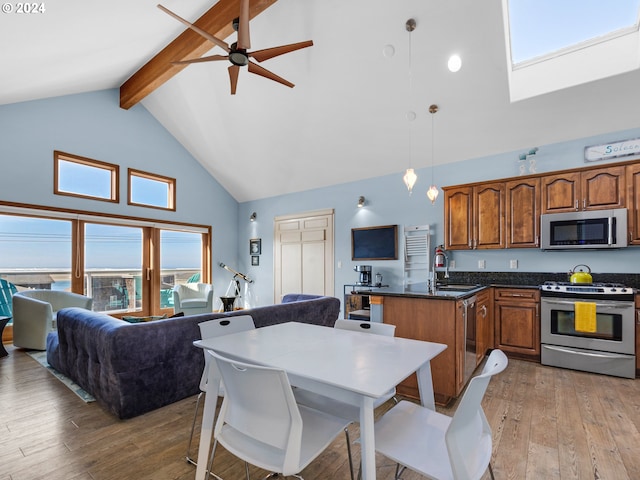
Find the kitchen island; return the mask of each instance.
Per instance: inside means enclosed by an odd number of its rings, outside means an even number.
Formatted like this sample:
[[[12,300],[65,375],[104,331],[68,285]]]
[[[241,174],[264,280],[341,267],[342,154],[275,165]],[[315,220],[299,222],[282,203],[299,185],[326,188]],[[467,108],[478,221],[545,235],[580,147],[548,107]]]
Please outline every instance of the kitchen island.
[[[483,359],[488,347],[492,344],[493,326],[491,322],[492,302],[491,294],[492,289],[481,285],[449,286],[431,293],[425,284],[399,289],[383,289],[369,292],[372,318],[381,318],[384,323],[396,325],[396,336],[446,344],[448,348],[431,362],[435,397],[437,403],[444,404],[459,396],[471,375]],[[396,387],[400,394],[419,399],[417,379],[414,374]]]

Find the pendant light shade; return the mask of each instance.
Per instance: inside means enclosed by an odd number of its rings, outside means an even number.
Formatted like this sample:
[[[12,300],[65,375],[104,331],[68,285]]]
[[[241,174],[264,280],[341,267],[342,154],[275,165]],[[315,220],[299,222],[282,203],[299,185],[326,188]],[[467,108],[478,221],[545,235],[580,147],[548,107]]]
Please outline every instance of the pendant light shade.
[[[404,176],[403,175],[403,180],[410,194],[412,193],[412,189],[417,179],[417,175],[415,173],[413,168],[407,168],[407,169]]]
[[[408,141],[409,151],[409,168],[407,168],[403,178],[403,180],[407,188],[410,196],[417,179],[417,176],[413,168],[411,168],[412,144],[411,122],[416,118],[415,112],[411,111],[407,111],[407,119],[409,123],[408,128],[409,137]],[[410,95],[412,91],[412,52],[411,33],[416,27],[416,21],[412,18],[406,21],[405,28],[409,34],[408,45],[409,49],[408,51],[409,61],[408,78],[409,82],[407,94]]]
[[[435,113],[437,113],[439,108],[436,104],[432,104],[429,108],[429,112],[432,116],[431,129],[432,144],[431,142],[432,149],[431,162],[431,185],[427,192],[427,196],[433,205],[434,205],[439,194],[439,190],[434,181],[434,162],[435,150],[434,146],[435,142],[434,125],[434,117]]]
[[[437,186],[432,184],[427,192],[427,196],[433,205],[435,202],[439,194],[439,191]]]

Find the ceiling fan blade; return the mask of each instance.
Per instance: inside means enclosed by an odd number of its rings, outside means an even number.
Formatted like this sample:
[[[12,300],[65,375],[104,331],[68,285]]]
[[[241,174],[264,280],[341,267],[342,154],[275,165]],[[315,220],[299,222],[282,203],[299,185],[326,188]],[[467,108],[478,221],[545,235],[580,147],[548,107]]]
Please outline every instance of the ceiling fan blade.
[[[157,7],[166,13],[182,23],[202,36],[208,40],[224,49],[228,52],[230,50],[228,44],[222,40],[214,36],[203,30],[174,13],[158,3]]]
[[[256,51],[251,53],[247,53],[247,55],[255,59],[259,62],[284,54],[289,53],[293,51],[309,47],[314,45],[312,40],[291,44]]]
[[[171,62],[171,63],[175,65],[184,64],[189,64],[205,62],[223,60],[228,60],[228,56],[222,55],[213,55],[209,56],[197,58]]]
[[[277,82],[289,87],[292,88],[294,87],[294,84],[275,74],[257,64],[253,62],[249,61],[248,68],[249,72],[259,75]]]
[[[231,91],[231,95],[235,95],[237,86],[239,71],[240,71],[240,67],[235,65],[231,65],[228,69],[230,80]]]
[[[238,38],[237,45],[239,49],[250,49],[249,17],[249,0],[241,0],[240,5],[240,11],[238,27]]]

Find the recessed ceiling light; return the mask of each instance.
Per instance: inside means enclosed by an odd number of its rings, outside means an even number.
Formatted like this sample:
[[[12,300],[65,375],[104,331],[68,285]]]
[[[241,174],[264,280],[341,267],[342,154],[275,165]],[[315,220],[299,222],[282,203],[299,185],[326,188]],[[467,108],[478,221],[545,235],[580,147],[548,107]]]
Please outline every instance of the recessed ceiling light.
[[[454,54],[449,58],[448,63],[448,69],[452,72],[458,72],[461,68],[462,62],[460,56],[456,54]]]

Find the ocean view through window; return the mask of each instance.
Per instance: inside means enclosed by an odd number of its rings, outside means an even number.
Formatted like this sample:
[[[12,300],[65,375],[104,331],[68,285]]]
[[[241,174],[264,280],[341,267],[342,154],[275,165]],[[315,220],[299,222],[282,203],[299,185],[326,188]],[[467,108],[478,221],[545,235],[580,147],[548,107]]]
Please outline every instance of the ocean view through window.
[[[185,283],[196,278],[209,282],[210,268],[203,264],[203,258],[209,258],[209,227],[168,224],[165,230],[161,222],[153,221],[95,217],[101,223],[90,221],[89,215],[43,210],[34,211],[34,215],[6,213],[13,210],[28,212],[29,208],[5,207],[0,203],[0,241],[3,253],[0,257],[0,277],[15,285],[18,291],[28,289],[46,289],[70,291],[87,294],[94,299],[93,309],[118,316],[130,312],[153,314],[170,313],[173,306],[171,290],[176,283]],[[154,269],[150,260],[154,258],[160,259]],[[44,215],[69,218],[43,218],[39,215]],[[132,222],[141,226],[131,226]],[[152,241],[154,237],[161,240]]]

